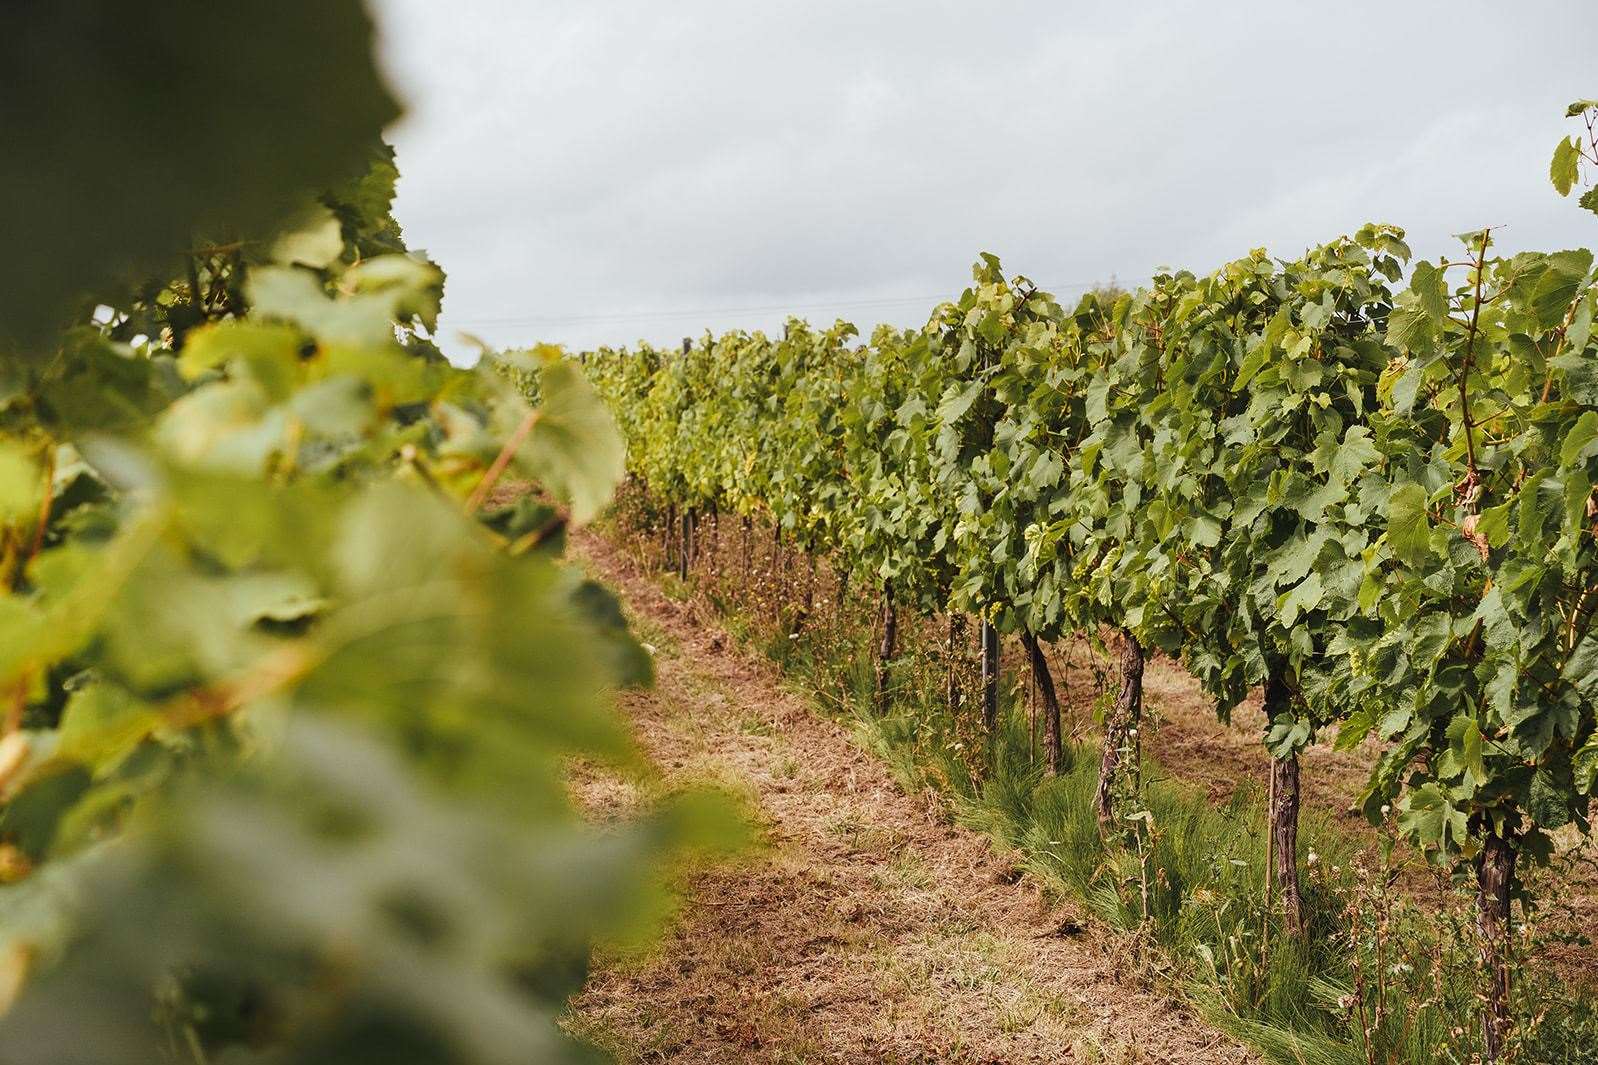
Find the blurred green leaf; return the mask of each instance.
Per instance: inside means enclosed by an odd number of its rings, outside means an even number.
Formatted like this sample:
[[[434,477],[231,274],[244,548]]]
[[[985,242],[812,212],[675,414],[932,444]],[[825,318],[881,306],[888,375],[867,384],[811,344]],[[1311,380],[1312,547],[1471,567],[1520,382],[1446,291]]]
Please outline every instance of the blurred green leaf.
[[[581,525],[592,519],[611,496],[625,473],[625,445],[607,408],[574,363],[559,360],[545,367],[539,380],[543,399],[527,442],[517,453],[517,464],[533,479],[570,502],[573,522]]]
[[[355,175],[366,160],[369,143],[398,112],[371,59],[371,23],[359,0],[296,0],[250,8],[221,7],[198,0],[182,0],[151,7],[104,0],[64,4],[12,4],[0,18],[0,65],[9,72],[9,87],[0,104],[7,145],[0,162],[0,228],[12,247],[29,249],[0,268],[0,335],[40,355],[83,297],[152,273],[177,273],[179,254],[199,242],[265,238],[321,189]]]

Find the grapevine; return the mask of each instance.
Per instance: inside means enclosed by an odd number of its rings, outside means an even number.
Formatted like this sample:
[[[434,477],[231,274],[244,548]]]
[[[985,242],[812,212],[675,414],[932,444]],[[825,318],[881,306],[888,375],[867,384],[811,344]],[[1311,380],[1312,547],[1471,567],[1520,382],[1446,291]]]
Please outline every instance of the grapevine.
[[[705,343],[719,358],[692,388],[637,388],[647,351],[603,353],[602,391],[628,429],[636,470],[649,491],[675,504],[761,514],[890,600],[924,614],[970,612],[1022,641],[1033,669],[1049,678],[1039,641],[1117,629],[1125,652],[1121,700],[1107,725],[1099,812],[1109,828],[1119,759],[1137,725],[1144,648],[1179,656],[1226,716],[1251,690],[1263,688],[1271,769],[1272,894],[1288,935],[1305,936],[1297,836],[1300,751],[1326,732],[1344,749],[1372,735],[1383,745],[1363,805],[1375,822],[1396,810],[1396,828],[1436,864],[1475,868],[1485,967],[1498,975],[1484,1010],[1484,1045],[1497,1055],[1508,1025],[1505,937],[1518,860],[1547,858],[1550,831],[1572,824],[1585,834],[1598,763],[1594,478],[1598,478],[1598,390],[1592,328],[1597,278],[1589,251],[1494,257],[1490,231],[1465,235],[1462,256],[1414,263],[1401,229],[1375,223],[1283,262],[1257,250],[1209,275],[1162,274],[1134,293],[1086,296],[1071,311],[985,255],[973,267],[973,284],[915,331],[878,330],[863,344],[791,323],[784,341],[746,333]],[[749,457],[735,481],[700,477],[692,447],[712,409],[725,451]],[[1554,185],[1565,194],[1598,156],[1588,141],[1571,137],[1554,157]],[[1057,705],[1045,741],[1051,769],[1060,757]],[[1570,115],[1590,119],[1598,108],[1584,101]]]

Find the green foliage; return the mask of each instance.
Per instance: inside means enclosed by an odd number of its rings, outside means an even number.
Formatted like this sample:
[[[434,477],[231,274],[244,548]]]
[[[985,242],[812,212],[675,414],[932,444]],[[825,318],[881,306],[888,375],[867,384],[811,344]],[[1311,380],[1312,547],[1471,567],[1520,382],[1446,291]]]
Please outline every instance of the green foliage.
[[[953,497],[935,481],[932,464],[941,430],[941,398],[949,387],[950,363],[935,356],[929,337],[879,329],[861,355],[855,375],[846,388],[849,400],[839,413],[844,427],[843,459],[848,478],[847,490],[839,496],[842,557],[872,585],[891,582],[895,598],[929,612],[941,609],[948,600],[957,565],[951,535],[956,513]]]
[[[311,193],[358,176],[382,125],[397,116],[397,106],[378,76],[371,53],[371,25],[358,0],[295,0],[234,10],[197,0],[153,5],[91,0],[74,4],[9,4],[0,27],[0,63],[10,83],[0,108],[7,146],[0,164],[0,230],[20,253],[0,273],[0,336],[39,357],[85,296],[103,300],[124,284],[178,269],[187,248],[270,238],[284,221],[313,202]]]
[[[154,15],[92,4],[17,13],[0,51],[23,72],[19,137],[1,165],[49,195],[16,198],[28,276],[0,297],[0,332],[29,342],[0,397],[0,1001],[0,1061],[498,1062],[592,1060],[555,1023],[599,938],[636,937],[661,913],[660,860],[686,846],[723,844],[732,834],[722,805],[690,794],[601,834],[571,809],[563,765],[572,754],[634,768],[638,756],[606,693],[652,673],[613,596],[560,561],[561,530],[595,515],[623,475],[622,439],[577,363],[545,352],[530,396],[491,367],[454,368],[429,341],[444,289],[441,269],[406,249],[389,209],[397,170],[378,130],[394,108],[374,73],[360,5],[280,5],[257,18],[183,3]],[[93,292],[110,312],[60,334],[50,331],[80,293]],[[150,116],[187,116],[194,136],[150,136]]]
[[[1584,124],[1587,136],[1585,142],[1579,134],[1563,137],[1556,147],[1550,163],[1549,179],[1560,196],[1568,196],[1579,183],[1583,164],[1598,165],[1598,129],[1594,128],[1598,120],[1598,100],[1582,99],[1569,104],[1565,114],[1567,118],[1581,118]],[[1578,205],[1598,215],[1598,189],[1590,189],[1579,198]]]
[[[1465,257],[1413,264],[1401,229],[1373,224],[1284,262],[1257,250],[1209,275],[1161,274],[1135,293],[1088,293],[1070,313],[986,254],[973,267],[973,284],[914,332],[878,331],[859,345],[791,323],[784,342],[737,333],[672,355],[646,350],[585,355],[629,439],[631,473],[675,507],[764,513],[806,549],[832,552],[833,564],[923,612],[978,611],[1004,629],[1049,637],[1118,626],[1182,659],[1225,714],[1271,674],[1288,692],[1261,739],[1282,758],[1334,725],[1346,746],[1373,734],[1386,745],[1365,795],[1368,814],[1396,804],[1401,829],[1440,864],[1471,859],[1489,833],[1516,841],[1534,860],[1549,853],[1548,831],[1572,823],[1585,833],[1598,760],[1592,621],[1598,602],[1593,486],[1598,475],[1598,392],[1593,255],[1581,250],[1493,257],[1489,233],[1465,235]],[[1572,140],[1555,167],[1564,191],[1578,178]]]

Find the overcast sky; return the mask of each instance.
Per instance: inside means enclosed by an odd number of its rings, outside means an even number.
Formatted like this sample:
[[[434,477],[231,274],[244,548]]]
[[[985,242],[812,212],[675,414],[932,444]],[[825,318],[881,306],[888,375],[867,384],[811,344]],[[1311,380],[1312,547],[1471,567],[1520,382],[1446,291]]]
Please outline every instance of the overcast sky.
[[[1598,242],[1598,222],[1552,192],[1546,170],[1569,100],[1598,94],[1593,60],[1598,2],[1317,3],[827,2],[373,0],[387,69],[410,112],[391,132],[403,175],[396,211],[412,246],[428,250],[450,275],[441,338],[452,354],[465,354],[464,331],[497,345],[671,342],[709,328],[778,328],[788,310],[816,320],[921,324],[935,302],[959,293],[980,250],[1068,298],[1099,279],[1135,285],[1160,264],[1208,270],[1259,245],[1286,257],[1373,219],[1406,226],[1418,254],[1451,251],[1450,233],[1499,224],[1504,247],[1550,249]]]

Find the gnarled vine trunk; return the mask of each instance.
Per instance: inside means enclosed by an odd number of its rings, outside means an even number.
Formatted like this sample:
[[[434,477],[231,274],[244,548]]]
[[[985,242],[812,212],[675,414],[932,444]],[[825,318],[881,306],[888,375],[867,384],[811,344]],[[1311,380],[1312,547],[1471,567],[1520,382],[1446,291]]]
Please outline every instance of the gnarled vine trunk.
[[[1044,743],[1046,767],[1050,775],[1058,775],[1062,756],[1061,717],[1061,708],[1050,670],[1039,639],[1031,632],[1022,632],[1021,639],[1029,657],[1032,672],[1043,704],[1044,714]]]
[[[1299,763],[1296,752],[1284,758],[1273,759],[1271,764],[1270,847],[1273,857],[1273,873],[1278,888],[1284,929],[1291,936],[1302,936],[1304,929],[1301,886],[1298,865],[1297,831],[1301,798]]]
[[[1095,799],[1096,811],[1102,833],[1109,834],[1113,825],[1113,797],[1115,785],[1121,766],[1121,754],[1133,729],[1137,727],[1141,717],[1144,658],[1142,646],[1131,631],[1121,630],[1120,688],[1116,702],[1105,724],[1099,776]]]
[[[818,568],[818,556],[815,551],[807,552],[808,571],[803,603],[803,614],[806,618],[813,612],[814,607]]]
[[[719,506],[712,504],[711,517],[710,555],[712,567],[712,574],[719,584],[723,570],[722,545],[720,533],[720,515]]]
[[[818,568],[818,554],[806,550],[807,570],[806,582],[801,603],[794,613],[788,630],[790,637],[795,637],[802,632],[814,611],[815,596]]]
[[[1514,880],[1517,851],[1514,841],[1489,830],[1484,839],[1482,851],[1476,860],[1477,882],[1477,920],[1482,968],[1490,982],[1483,1008],[1483,1032],[1487,1062],[1500,1060],[1511,1026],[1510,1003],[1511,980],[1510,933],[1511,894]]]
[[[747,587],[751,578],[753,557],[751,538],[752,519],[746,514],[742,519],[742,539],[741,548],[744,585]]]
[[[661,564],[663,568],[675,568],[674,553],[679,526],[677,510],[675,504],[668,504],[666,522],[662,532],[662,546],[663,556]]]
[[[882,588],[882,615],[883,623],[882,638],[879,650],[876,672],[875,709],[880,715],[886,711],[888,698],[889,665],[896,651],[897,635],[897,617],[896,606],[893,599],[891,582],[885,581]]]
[[[682,515],[680,552],[679,563],[679,579],[687,581],[694,554],[696,516],[694,508],[689,508]]]
[[[1293,752],[1283,758],[1273,758],[1270,769],[1269,796],[1269,845],[1271,870],[1280,898],[1284,929],[1290,936],[1299,937],[1304,931],[1302,892],[1298,862],[1297,832],[1301,805],[1300,769],[1297,753]],[[1268,721],[1289,708],[1291,694],[1280,666],[1272,665],[1268,669],[1264,691],[1264,711]]]

